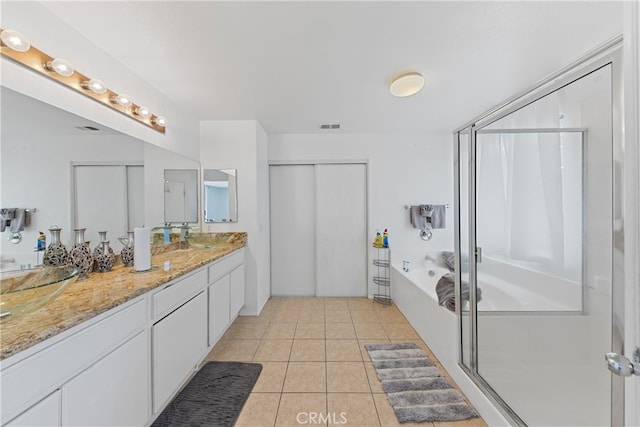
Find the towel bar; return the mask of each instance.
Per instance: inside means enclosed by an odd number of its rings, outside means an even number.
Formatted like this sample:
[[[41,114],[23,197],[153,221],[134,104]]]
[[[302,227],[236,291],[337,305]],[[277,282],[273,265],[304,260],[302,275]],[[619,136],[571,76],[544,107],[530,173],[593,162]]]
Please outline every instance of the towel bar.
[[[405,204],[404,207],[405,211],[406,210],[410,209],[410,206]],[[450,208],[450,205],[449,204],[445,204],[446,209],[447,208]]]

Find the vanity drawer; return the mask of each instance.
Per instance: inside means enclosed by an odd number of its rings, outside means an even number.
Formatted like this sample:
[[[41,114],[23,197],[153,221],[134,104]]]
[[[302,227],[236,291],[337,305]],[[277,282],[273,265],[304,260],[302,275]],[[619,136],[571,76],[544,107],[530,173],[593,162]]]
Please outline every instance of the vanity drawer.
[[[0,380],[2,384],[1,403],[3,419],[10,419],[55,390],[71,377],[84,370],[139,331],[143,329],[147,321],[147,299],[145,298],[113,314],[53,345],[0,372]]]
[[[244,249],[241,249],[230,254],[224,257],[217,261],[212,265],[208,267],[208,283],[210,284],[215,282],[219,279],[233,270],[240,265],[244,264]]]
[[[169,285],[164,289],[156,293],[153,297],[153,318],[157,320],[172,311],[191,298],[207,286],[207,272],[204,268],[193,274],[183,279],[177,281]]]

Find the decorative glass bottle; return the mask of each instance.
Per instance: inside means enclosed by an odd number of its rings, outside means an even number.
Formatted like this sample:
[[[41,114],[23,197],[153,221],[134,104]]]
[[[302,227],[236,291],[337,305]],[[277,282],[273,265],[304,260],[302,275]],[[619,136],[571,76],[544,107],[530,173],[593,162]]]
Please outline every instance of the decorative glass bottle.
[[[122,238],[119,238],[120,241],[124,246],[121,251],[120,255],[122,262],[125,266],[130,267],[134,265],[134,231],[128,231],[127,233],[128,237],[126,239]]]
[[[98,231],[99,237],[97,246],[94,248],[93,253],[93,258],[96,259],[102,252],[102,242],[107,240],[107,231]],[[97,263],[94,263],[93,271],[98,271],[97,267]],[[112,254],[114,253],[112,248],[108,248],[110,249],[110,253]]]
[[[46,266],[57,266],[66,265],[68,261],[68,254],[67,250],[60,240],[61,228],[53,224],[49,229],[51,236],[51,242],[47,247],[43,259],[43,264]]]
[[[96,268],[98,272],[107,272],[111,270],[115,262],[115,257],[109,245],[110,242],[107,240],[101,241],[101,253],[95,259]]]
[[[84,235],[86,228],[75,228],[75,243],[69,253],[69,261],[71,265],[79,268],[80,272],[80,278],[86,278],[91,271],[93,270],[94,258],[88,244],[85,240]]]

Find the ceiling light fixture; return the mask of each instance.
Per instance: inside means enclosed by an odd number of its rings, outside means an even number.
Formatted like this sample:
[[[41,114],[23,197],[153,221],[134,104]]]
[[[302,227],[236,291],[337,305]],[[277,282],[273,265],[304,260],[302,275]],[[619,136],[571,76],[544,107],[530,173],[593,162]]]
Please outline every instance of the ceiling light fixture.
[[[131,106],[132,102],[129,96],[125,94],[119,94],[117,95],[113,96],[109,99],[112,103],[125,107]]]
[[[18,52],[27,52],[30,48],[30,43],[28,39],[21,33],[17,31],[8,29],[4,30],[0,33],[0,39],[4,45]]]
[[[81,85],[84,89],[89,90],[96,94],[103,94],[108,91],[105,85],[102,81],[101,81],[97,79],[91,79],[81,83]]]
[[[424,87],[424,78],[421,73],[411,72],[396,77],[390,84],[389,88],[392,95],[398,97],[406,97],[411,96],[419,92]]]
[[[136,114],[141,117],[146,118],[148,118],[152,116],[151,112],[148,107],[142,106],[138,106],[133,110],[134,114]]]
[[[159,126],[166,127],[167,121],[165,117],[161,116],[156,116],[156,117],[152,119],[152,123]]]
[[[53,71],[62,76],[67,77],[72,76],[75,71],[73,66],[67,61],[61,58],[57,58],[50,61],[45,62],[45,68],[50,71]]]

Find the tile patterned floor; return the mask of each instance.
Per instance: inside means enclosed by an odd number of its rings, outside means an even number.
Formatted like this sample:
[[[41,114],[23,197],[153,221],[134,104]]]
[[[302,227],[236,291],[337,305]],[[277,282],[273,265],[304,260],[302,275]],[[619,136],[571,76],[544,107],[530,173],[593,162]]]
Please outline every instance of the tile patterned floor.
[[[382,388],[364,346],[368,343],[415,342],[445,371],[396,306],[384,306],[364,298],[272,298],[268,302],[259,317],[239,317],[211,351],[205,360],[257,362],[263,364],[263,370],[236,424],[237,427],[284,426],[331,426],[335,425],[366,427],[372,426],[486,427],[484,421],[478,418],[459,422],[445,422],[410,424],[399,424]]]

